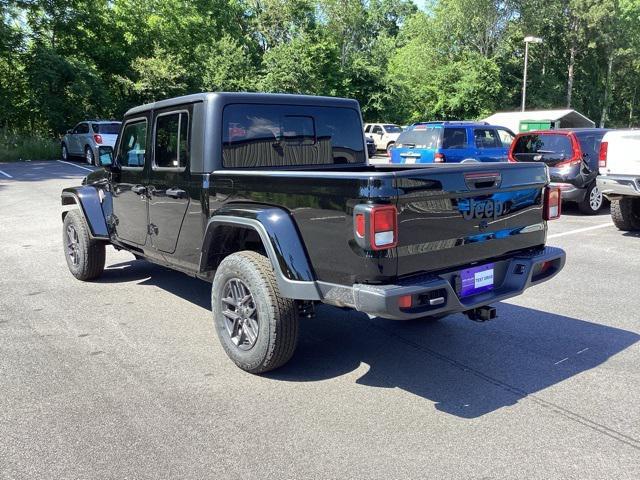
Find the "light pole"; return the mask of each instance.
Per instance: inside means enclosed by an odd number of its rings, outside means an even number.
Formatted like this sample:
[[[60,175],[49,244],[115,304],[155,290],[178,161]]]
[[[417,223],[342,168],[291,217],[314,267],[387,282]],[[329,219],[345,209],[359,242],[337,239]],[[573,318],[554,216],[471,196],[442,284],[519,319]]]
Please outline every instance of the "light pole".
[[[542,43],[542,38],[530,36],[524,37],[525,47],[524,72],[523,79],[522,96],[521,111],[524,112],[525,110],[526,92],[527,78],[528,56],[528,47],[529,43]]]

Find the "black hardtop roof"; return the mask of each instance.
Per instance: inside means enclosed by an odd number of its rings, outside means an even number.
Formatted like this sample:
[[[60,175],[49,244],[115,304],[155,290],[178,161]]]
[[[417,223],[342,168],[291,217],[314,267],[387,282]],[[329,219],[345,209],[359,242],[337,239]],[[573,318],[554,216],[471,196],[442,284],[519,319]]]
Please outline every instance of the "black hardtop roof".
[[[360,108],[356,100],[343,98],[320,96],[289,94],[261,93],[245,92],[207,92],[205,93],[199,93],[161,100],[132,108],[126,112],[125,116],[129,116],[151,110],[167,108],[174,106],[200,102],[215,104],[220,107],[234,103],[273,104],[321,106]]]

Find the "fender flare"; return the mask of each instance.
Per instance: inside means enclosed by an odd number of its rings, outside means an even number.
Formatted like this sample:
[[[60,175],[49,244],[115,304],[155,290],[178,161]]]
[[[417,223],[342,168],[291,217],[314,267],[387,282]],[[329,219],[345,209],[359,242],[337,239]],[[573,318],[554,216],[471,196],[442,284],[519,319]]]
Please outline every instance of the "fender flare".
[[[287,211],[273,206],[244,204],[246,205],[229,205],[215,212],[206,225],[201,252],[199,271],[204,272],[207,268],[210,247],[216,244],[216,234],[221,227],[230,226],[252,229],[258,234],[274,269],[279,289],[283,297],[301,300],[321,300],[321,296],[312,267],[309,261],[295,223]]]
[[[110,238],[105,217],[102,208],[100,197],[97,188],[90,186],[74,187],[66,188],[62,191],[61,198],[61,202],[63,206],[77,204],[85,219],[89,227],[91,237],[103,240],[109,240]],[[67,212],[62,212],[62,220],[66,216]]]

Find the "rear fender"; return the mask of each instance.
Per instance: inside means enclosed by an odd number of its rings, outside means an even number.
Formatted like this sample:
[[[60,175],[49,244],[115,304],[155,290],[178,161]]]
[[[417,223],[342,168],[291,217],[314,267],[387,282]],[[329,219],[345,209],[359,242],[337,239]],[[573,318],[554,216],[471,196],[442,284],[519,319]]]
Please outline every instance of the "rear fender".
[[[289,213],[282,209],[270,206],[245,204],[241,205],[226,206],[219,210],[210,218],[206,227],[202,248],[199,269],[200,273],[214,270],[224,257],[239,250],[238,245],[230,245],[223,240],[228,237],[229,229],[249,229],[256,232],[274,269],[280,292],[284,297],[305,300],[321,300],[315,276],[296,226]]]
[[[61,200],[63,206],[72,205],[77,205],[82,213],[89,227],[91,237],[99,239],[109,240],[109,234],[98,191],[94,186],[81,186],[66,188],[62,191]],[[61,214],[63,220],[68,212],[66,211]]]

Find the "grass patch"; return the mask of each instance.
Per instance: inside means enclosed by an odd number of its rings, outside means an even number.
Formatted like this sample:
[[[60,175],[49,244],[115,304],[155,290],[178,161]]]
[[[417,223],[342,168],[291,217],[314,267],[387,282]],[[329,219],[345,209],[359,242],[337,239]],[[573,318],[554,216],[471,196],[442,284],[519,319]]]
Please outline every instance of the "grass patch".
[[[49,160],[58,159],[60,155],[60,141],[45,137],[11,133],[0,130],[0,162],[10,162],[30,160]]]

